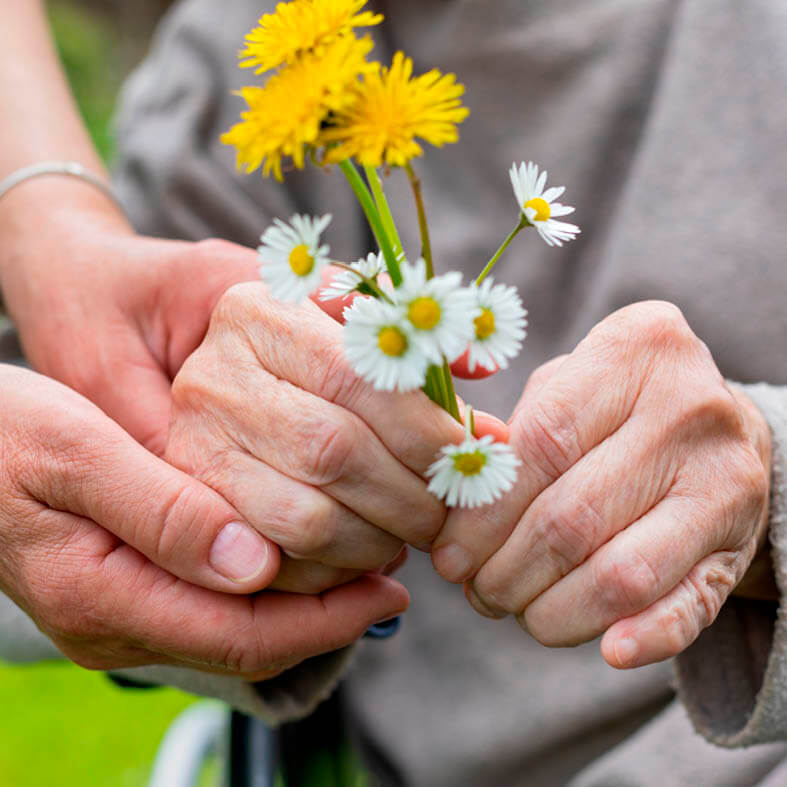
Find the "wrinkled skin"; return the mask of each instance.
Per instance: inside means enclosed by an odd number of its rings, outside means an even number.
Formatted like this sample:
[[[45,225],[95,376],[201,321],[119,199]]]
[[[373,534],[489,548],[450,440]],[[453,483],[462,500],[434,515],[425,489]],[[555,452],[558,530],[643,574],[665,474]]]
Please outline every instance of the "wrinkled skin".
[[[733,588],[766,598],[770,593],[767,581],[752,588],[752,577],[768,578],[760,563],[767,560],[766,539],[770,468],[770,432],[761,414],[742,391],[725,384],[706,346],[694,334],[678,309],[668,303],[648,302],[629,306],[604,319],[570,354],[544,365],[531,378],[510,420],[510,443],[523,462],[516,488],[497,504],[475,511],[452,511],[432,548],[433,562],[440,575],[453,582],[464,582],[467,598],[478,613],[495,618],[512,614],[542,644],[556,647],[577,645],[603,634],[602,655],[612,667],[636,667],[670,657],[684,650],[715,618]]]
[[[233,583],[210,567],[211,543],[227,524],[241,520],[237,511],[212,490],[149,453],[90,402],[61,385],[26,370],[0,364],[0,382],[4,403],[0,416],[0,589],[18,603],[69,658],[87,668],[108,670],[149,664],[172,664],[255,679],[268,678],[306,658],[352,643],[373,622],[393,616],[408,606],[407,592],[397,582],[382,576],[367,576],[322,595],[308,596],[272,592],[245,595],[268,584],[279,569],[278,550],[270,544],[255,577]]]
[[[272,587],[301,592],[315,592],[345,581],[365,571],[379,570],[397,558],[405,542],[426,551],[442,526],[447,511],[427,490],[423,475],[442,445],[461,441],[464,428],[419,391],[406,394],[376,391],[354,374],[344,358],[340,326],[311,302],[298,306],[270,300],[261,282],[231,287],[219,302],[204,343],[188,360],[174,382],[172,421],[166,455],[168,461],[216,489],[260,532],[281,546],[287,556]],[[478,420],[484,430],[505,438],[506,427],[494,418]]]

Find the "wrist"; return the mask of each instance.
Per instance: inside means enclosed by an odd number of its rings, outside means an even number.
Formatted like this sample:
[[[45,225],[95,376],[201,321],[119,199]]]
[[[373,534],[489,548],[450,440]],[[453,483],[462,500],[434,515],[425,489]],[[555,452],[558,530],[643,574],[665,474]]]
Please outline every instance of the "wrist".
[[[11,315],[20,323],[49,291],[68,289],[68,280],[80,281],[79,267],[92,260],[87,250],[103,235],[133,235],[133,229],[119,207],[95,186],[78,178],[56,175],[47,175],[24,181],[8,192],[0,202],[0,291]],[[108,260],[92,259],[94,263],[106,264]]]
[[[729,388],[739,404],[745,429],[761,461],[768,480],[768,493],[764,502],[762,517],[758,531],[757,552],[745,575],[733,591],[733,595],[758,600],[777,601],[779,597],[768,538],[768,525],[770,510],[770,483],[772,468],[772,455],[773,451],[771,430],[762,412],[741,387],[730,383]]]

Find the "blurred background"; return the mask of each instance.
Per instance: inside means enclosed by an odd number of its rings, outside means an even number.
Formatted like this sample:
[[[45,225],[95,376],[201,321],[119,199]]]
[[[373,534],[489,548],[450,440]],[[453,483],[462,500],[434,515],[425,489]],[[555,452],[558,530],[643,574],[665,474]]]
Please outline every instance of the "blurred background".
[[[0,665],[0,787],[143,787],[147,782],[155,752],[166,727],[179,712],[194,701],[191,697],[171,689],[127,690],[116,687],[102,673],[88,672],[65,662],[36,665]],[[53,0],[47,4],[58,48],[89,130],[104,158],[111,161],[113,146],[111,123],[115,97],[124,77],[145,54],[152,28],[170,3],[165,0]],[[211,774],[205,773],[205,784],[211,783]]]

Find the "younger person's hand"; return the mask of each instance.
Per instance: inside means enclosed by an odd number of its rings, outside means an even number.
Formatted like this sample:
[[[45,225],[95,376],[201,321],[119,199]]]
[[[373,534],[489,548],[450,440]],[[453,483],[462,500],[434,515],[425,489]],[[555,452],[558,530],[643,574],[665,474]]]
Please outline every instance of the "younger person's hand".
[[[236,510],[211,489],[149,453],[89,401],[61,385],[26,370],[0,364],[0,590],[17,602],[68,657],[87,668],[108,670],[150,664],[172,664],[257,679],[267,678],[302,660],[352,643],[374,622],[392,617],[407,607],[407,592],[387,577],[366,577],[318,597],[273,593],[246,595],[267,586],[279,568],[278,549],[256,533]]]

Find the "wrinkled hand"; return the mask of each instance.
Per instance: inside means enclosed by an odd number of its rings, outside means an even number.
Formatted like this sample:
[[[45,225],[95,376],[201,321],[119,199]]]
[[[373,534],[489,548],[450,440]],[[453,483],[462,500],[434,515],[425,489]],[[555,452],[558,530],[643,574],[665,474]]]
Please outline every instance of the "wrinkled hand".
[[[135,234],[121,216],[107,210],[105,197],[98,195],[98,208],[90,210],[80,203],[70,204],[74,194],[83,197],[85,185],[44,178],[40,183],[28,183],[14,199],[36,196],[35,188],[51,191],[52,210],[43,224],[35,212],[33,228],[23,220],[27,212],[10,213],[4,204],[3,244],[0,250],[0,281],[7,304],[17,324],[26,354],[34,368],[87,396],[155,454],[164,453],[169,415],[171,382],[186,357],[198,346],[206,331],[213,308],[224,291],[234,283],[257,278],[258,262],[254,251],[218,239],[194,243],[149,238]],[[94,197],[88,186],[87,197]]]
[[[580,644],[606,632],[600,645],[604,659],[614,667],[636,667],[679,654],[713,621],[731,590],[739,583],[766,538],[770,463],[770,433],[761,413],[741,391],[727,387],[704,344],[695,336],[676,307],[650,301],[624,308],[598,324],[570,355],[545,365],[531,380],[510,421],[511,443],[524,463],[516,487],[503,500],[478,512],[453,511],[434,545],[433,562],[444,578],[465,582],[468,599],[479,613],[496,618],[512,613],[535,638],[549,647]]]
[[[297,561],[285,561],[273,587],[312,593],[367,571],[378,570],[396,557],[405,542],[426,550],[444,522],[445,508],[428,491],[422,476],[442,445],[463,440],[463,428],[419,391],[406,394],[378,392],[355,375],[344,359],[340,326],[311,302],[298,307],[269,299],[262,283],[246,283],[231,288],[219,302],[203,345],[184,364],[173,385],[173,414],[166,460],[207,483],[234,505],[244,518]]]
[[[270,677],[306,658],[353,643],[371,623],[394,616],[407,606],[407,592],[387,577],[366,577],[318,597],[271,592],[243,596],[265,586],[278,571],[278,550],[248,528],[236,510],[212,490],[150,454],[92,404],[64,386],[25,370],[0,364],[0,590],[17,602],[69,658],[90,669],[113,669],[149,664],[172,664],[255,679]],[[246,578],[229,579],[237,568]]]

